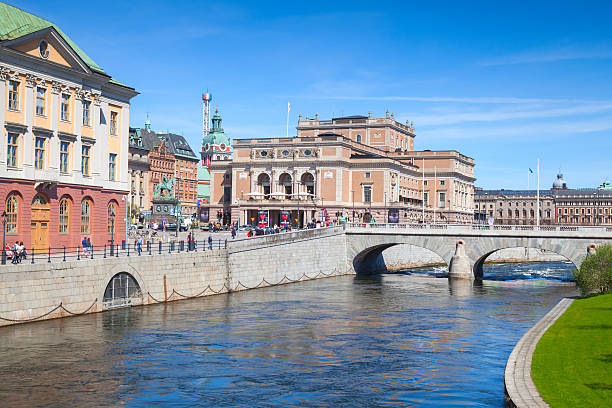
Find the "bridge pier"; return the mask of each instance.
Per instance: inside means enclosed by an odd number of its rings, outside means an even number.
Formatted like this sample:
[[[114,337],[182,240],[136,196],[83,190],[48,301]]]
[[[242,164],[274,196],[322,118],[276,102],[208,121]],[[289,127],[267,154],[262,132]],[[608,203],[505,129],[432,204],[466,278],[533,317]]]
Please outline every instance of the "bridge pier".
[[[451,259],[449,270],[449,279],[462,279],[473,280],[475,279],[472,266],[469,258],[465,252],[465,244],[463,240],[458,240],[456,244],[456,248],[455,253]]]

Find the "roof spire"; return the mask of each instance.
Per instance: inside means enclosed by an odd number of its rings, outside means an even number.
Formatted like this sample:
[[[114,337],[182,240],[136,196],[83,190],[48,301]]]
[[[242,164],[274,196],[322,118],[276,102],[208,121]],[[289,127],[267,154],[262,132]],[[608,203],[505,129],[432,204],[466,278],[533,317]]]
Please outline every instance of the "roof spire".
[[[145,122],[145,129],[147,132],[151,132],[151,123],[149,118],[149,114],[147,111],[147,118]]]

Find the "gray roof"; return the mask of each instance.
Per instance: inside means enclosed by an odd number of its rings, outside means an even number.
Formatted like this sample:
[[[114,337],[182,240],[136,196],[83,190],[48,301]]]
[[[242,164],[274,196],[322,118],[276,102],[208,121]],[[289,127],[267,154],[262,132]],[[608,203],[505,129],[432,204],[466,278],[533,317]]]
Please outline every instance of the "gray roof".
[[[139,135],[142,140],[142,146],[136,146],[132,144],[129,146],[134,149],[134,147],[150,151],[160,144],[160,138],[164,138],[166,141],[166,145],[167,151],[173,154],[188,158],[191,158],[195,160],[200,160],[200,159],[191,148],[185,138],[181,135],[170,133],[157,133],[153,131],[148,131],[143,128],[130,128],[130,135],[136,137]]]

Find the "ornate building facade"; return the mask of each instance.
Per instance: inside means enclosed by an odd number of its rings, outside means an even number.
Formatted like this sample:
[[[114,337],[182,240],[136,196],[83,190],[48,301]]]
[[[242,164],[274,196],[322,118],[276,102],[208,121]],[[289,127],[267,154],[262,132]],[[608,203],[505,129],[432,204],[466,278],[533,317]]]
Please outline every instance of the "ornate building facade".
[[[539,191],[540,199],[540,225],[547,225],[555,224],[562,225],[588,226],[601,225],[612,225],[612,188],[607,180],[599,188],[569,189],[560,172],[549,190],[543,190]],[[494,224],[509,225],[537,225],[537,190],[531,190],[520,191],[514,190],[477,190],[475,194],[475,214],[477,219],[482,222],[487,222],[490,218]]]
[[[381,118],[353,116],[321,121],[317,118],[298,121],[297,137],[283,138],[235,139],[233,150],[233,161],[214,161],[210,164],[211,174],[211,214],[220,214],[225,222],[252,223],[264,215],[271,225],[292,221],[302,224],[317,220],[328,221],[342,219],[367,221],[373,218],[377,222],[473,222],[473,159],[454,151],[414,151],[414,126],[401,124],[388,114]]]
[[[52,23],[4,3],[0,3],[0,125],[2,131],[0,139],[0,209],[5,215],[5,230],[7,242],[22,241],[28,249],[45,250],[49,247],[78,246],[84,237],[89,237],[95,246],[125,238],[126,196],[128,192],[128,130],[130,99],[138,94],[134,89],[113,79],[82,50]]]

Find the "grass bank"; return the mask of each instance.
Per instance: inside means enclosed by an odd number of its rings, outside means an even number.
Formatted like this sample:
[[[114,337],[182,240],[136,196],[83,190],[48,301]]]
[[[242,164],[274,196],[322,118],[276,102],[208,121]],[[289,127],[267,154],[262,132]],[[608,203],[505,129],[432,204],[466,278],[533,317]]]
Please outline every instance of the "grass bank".
[[[612,407],[612,293],[593,297],[575,300],[565,313],[549,328],[538,343],[533,356],[532,365],[532,378],[540,394],[553,408],[562,407]]]

